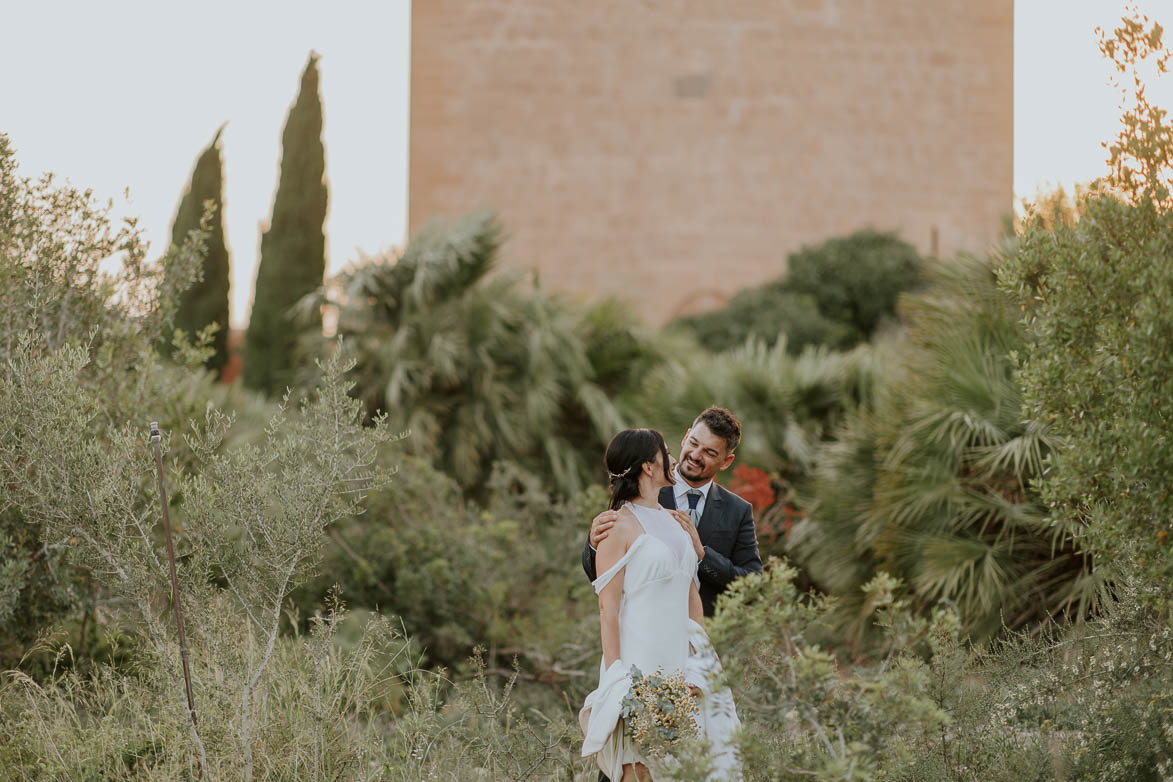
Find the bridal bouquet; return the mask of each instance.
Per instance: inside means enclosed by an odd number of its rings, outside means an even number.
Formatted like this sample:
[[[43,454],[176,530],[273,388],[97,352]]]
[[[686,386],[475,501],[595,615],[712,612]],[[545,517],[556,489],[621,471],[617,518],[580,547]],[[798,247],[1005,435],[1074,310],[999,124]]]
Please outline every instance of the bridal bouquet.
[[[621,714],[633,739],[647,757],[656,758],[669,754],[682,740],[695,737],[699,731],[695,716],[698,710],[698,704],[681,672],[665,676],[661,670],[651,675],[642,674],[637,667],[632,667],[632,687],[622,702]]]

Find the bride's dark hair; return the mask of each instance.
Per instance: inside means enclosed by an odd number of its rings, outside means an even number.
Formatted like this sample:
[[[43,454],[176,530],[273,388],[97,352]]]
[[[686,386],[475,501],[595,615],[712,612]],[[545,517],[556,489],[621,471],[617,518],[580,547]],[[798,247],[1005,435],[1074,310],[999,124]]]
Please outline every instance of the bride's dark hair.
[[[605,452],[605,465],[610,477],[611,510],[619,509],[626,501],[639,496],[639,479],[642,464],[655,461],[657,450],[662,456],[665,479],[671,482],[670,459],[664,438],[659,431],[645,428],[623,430],[612,438]]]

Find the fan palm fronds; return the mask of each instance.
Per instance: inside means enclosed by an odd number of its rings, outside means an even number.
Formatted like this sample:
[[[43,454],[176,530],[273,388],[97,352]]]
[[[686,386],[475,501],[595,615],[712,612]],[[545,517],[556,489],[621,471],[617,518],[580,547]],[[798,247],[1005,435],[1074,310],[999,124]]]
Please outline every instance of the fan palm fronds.
[[[1043,422],[1023,420],[1022,392],[1015,380],[1011,352],[1022,347],[1024,338],[1008,299],[997,289],[991,261],[963,258],[931,268],[928,288],[902,302],[908,335],[884,381],[888,387],[874,392],[867,405],[849,414],[835,441],[821,446],[812,483],[812,518],[796,527],[791,549],[820,585],[842,596],[843,619],[858,639],[869,629],[851,619],[864,608],[860,587],[879,569],[900,577],[921,604],[954,603],[972,638],[987,638],[1006,627],[1018,628],[1051,615],[1081,616],[1103,596],[1104,587],[1071,530],[1052,526],[1032,484],[1041,474],[1043,459],[1058,444]]]
[[[630,406],[629,418],[649,421],[669,435],[682,435],[698,413],[709,405],[717,404],[735,412],[743,426],[739,460],[770,472],[787,484],[803,479],[813,466],[816,446],[831,432],[853,393],[865,393],[869,382],[861,379],[869,369],[859,355],[866,347],[843,355],[822,347],[808,347],[798,356],[789,353],[784,335],[772,344],[752,337],[741,346],[715,355],[683,343],[667,350],[668,359],[647,378]]]
[[[641,358],[655,359],[643,348],[644,336],[621,308],[605,305],[583,312],[535,287],[523,272],[493,272],[503,236],[500,224],[492,214],[479,212],[448,224],[435,223],[423,230],[399,258],[369,258],[328,285],[326,296],[337,311],[337,332],[356,359],[356,387],[371,414],[385,410],[393,427],[412,432],[405,444],[409,451],[432,461],[467,490],[484,488],[495,462],[510,461],[548,479],[559,493],[573,493],[596,479],[604,444],[624,421],[612,396]]]

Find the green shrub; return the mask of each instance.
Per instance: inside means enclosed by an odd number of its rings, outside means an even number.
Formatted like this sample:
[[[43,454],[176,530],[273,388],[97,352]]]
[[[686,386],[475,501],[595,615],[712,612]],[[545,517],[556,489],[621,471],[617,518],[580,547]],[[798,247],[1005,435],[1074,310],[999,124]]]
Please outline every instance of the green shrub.
[[[923,747],[933,742],[948,722],[947,713],[934,701],[935,689],[932,666],[913,654],[912,642],[925,638],[935,653],[954,648],[957,623],[949,612],[941,610],[930,619],[911,619],[905,602],[893,602],[895,581],[881,576],[865,588],[874,617],[886,621],[892,654],[870,667],[843,668],[834,654],[821,648],[816,639],[831,604],[827,596],[802,596],[793,583],[798,571],[773,559],[762,573],[738,579],[720,599],[717,615],[708,632],[723,661],[743,725],[741,745],[747,780],[817,779],[870,780],[911,761]]]
[[[404,448],[430,461],[481,502],[495,462],[511,461],[544,478],[561,496],[569,496],[598,480],[600,455],[610,437],[623,426],[614,398],[631,378],[656,360],[643,332],[620,308],[604,305],[582,313],[512,274],[489,275],[496,263],[502,229],[493,214],[475,213],[451,223],[434,223],[421,230],[399,258],[377,258],[341,275],[328,287],[328,305],[338,309],[338,333],[357,362],[356,386],[369,411],[386,410],[393,428],[413,433]],[[318,300],[306,300],[306,309],[317,310]]]
[[[745,289],[736,293],[725,306],[718,310],[682,317],[668,328],[682,327],[692,333],[700,344],[710,351],[719,352],[738,347],[753,337],[772,345],[784,334],[787,344],[793,352],[800,352],[809,345],[830,347],[836,349],[850,346],[855,340],[855,332],[849,325],[827,318],[820,312],[814,296],[789,289],[787,279],[783,278],[757,287]]]
[[[559,679],[553,668],[578,670],[586,664],[598,630],[589,583],[577,563],[589,518],[606,506],[606,496],[597,488],[566,503],[554,503],[537,480],[507,465],[500,465],[492,478],[494,504],[483,509],[464,499],[456,483],[421,460],[407,458],[393,482],[370,497],[366,513],[344,519],[332,528],[320,574],[295,596],[303,614],[310,615],[336,582],[351,606],[375,609],[397,619],[433,665],[460,668],[478,645],[486,648],[486,665],[497,670],[518,654],[524,674]]]
[[[802,249],[788,258],[785,282],[790,291],[811,296],[823,318],[850,327],[852,343],[869,339],[885,319],[894,318],[900,295],[918,286],[922,262],[914,247],[890,233],[867,229]]]
[[[1015,629],[1059,617],[1082,618],[1105,596],[1103,575],[1078,541],[1079,529],[1047,524],[1045,508],[1031,484],[1042,475],[1042,460],[1054,447],[1055,439],[1044,424],[1021,418],[1022,392],[1014,377],[1010,351],[1023,347],[1024,337],[1011,301],[997,288],[992,262],[964,258],[933,266],[925,289],[901,304],[909,336],[876,346],[889,360],[869,404],[850,413],[835,439],[821,446],[811,487],[810,516],[794,529],[791,549],[819,585],[843,596],[842,617],[850,636],[860,642],[869,630],[858,587],[880,569],[899,577],[925,608],[946,600],[955,607],[970,638],[986,639],[1005,628]]]
[[[1169,196],[1170,161],[1173,156],[1173,131],[1164,112],[1148,104],[1140,78],[1120,136],[1110,148],[1112,171],[1080,203],[1076,218],[1053,224],[1042,209],[1025,219],[1019,249],[1002,271],[1002,283],[1020,304],[1029,341],[1019,355],[1027,415],[1045,422],[1065,441],[1051,454],[1040,487],[1056,523],[1083,528],[1087,545],[1102,553],[1104,565],[1116,573],[1137,574],[1165,599],[1173,595],[1173,498],[1168,477],[1173,473],[1173,398],[1169,395],[1173,367],[1173,199]],[[1100,43],[1119,71],[1135,74],[1146,59],[1168,60],[1160,25],[1132,18]]]
[[[159,364],[150,347],[160,333],[169,332],[179,296],[197,274],[205,235],[197,230],[156,264],[148,264],[141,232],[131,224],[112,227],[109,206],[101,207],[91,193],[58,184],[50,174],[35,181],[20,176],[7,135],[0,134],[0,312],[0,359],[6,368],[0,380],[0,392],[7,401],[3,442],[9,446],[26,422],[21,416],[56,404],[46,387],[51,374],[39,358],[54,353],[69,354],[77,369],[72,380],[93,394],[69,424],[72,429],[95,437],[112,423],[134,417],[145,427],[148,415],[170,428],[201,407],[212,385],[206,373]],[[0,462],[0,552],[0,668],[17,664],[37,637],[62,620],[73,619],[76,630],[94,631],[95,606],[104,598],[98,586],[76,562],[68,536],[56,536],[29,512],[35,505],[50,501],[59,490],[50,483],[33,483],[28,466],[36,453],[55,453],[69,444],[51,438],[26,442],[31,452],[7,450],[8,458]],[[47,662],[40,657],[25,661],[27,671]],[[197,362],[203,355],[189,350],[180,355]],[[104,265],[111,257],[119,263],[111,272]],[[29,409],[14,406],[18,396]],[[78,637],[79,652],[88,638]]]
[[[868,229],[803,248],[788,257],[786,274],[770,283],[738,292],[721,310],[680,318],[676,323],[688,330],[710,351],[723,351],[743,344],[747,339],[758,338],[771,345],[783,334],[791,351],[797,354],[812,345],[844,350],[871,338],[885,321],[895,319],[898,296],[918,285],[922,260],[914,248],[893,234]]]

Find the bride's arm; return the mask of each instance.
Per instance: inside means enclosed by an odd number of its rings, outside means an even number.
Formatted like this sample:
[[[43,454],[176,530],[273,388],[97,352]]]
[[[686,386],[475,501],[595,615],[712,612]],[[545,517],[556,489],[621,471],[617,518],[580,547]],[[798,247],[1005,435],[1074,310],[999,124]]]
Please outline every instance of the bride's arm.
[[[703,624],[703,604],[697,587],[695,582],[690,586],[689,607],[689,618],[699,624]]]
[[[695,580],[690,586],[689,607],[689,617],[698,624],[703,624],[703,606]],[[702,676],[692,676],[690,672],[691,666],[686,666],[686,681],[694,697],[700,697],[702,693],[700,687],[704,680]],[[698,650],[693,647],[690,638],[689,651],[690,656],[696,655]]]
[[[619,609],[623,591],[624,567],[603,587],[598,596],[600,616],[600,623],[604,668],[609,668],[620,656]],[[598,572],[604,573],[623,556],[627,548],[626,534],[612,534],[599,543],[596,558]]]

